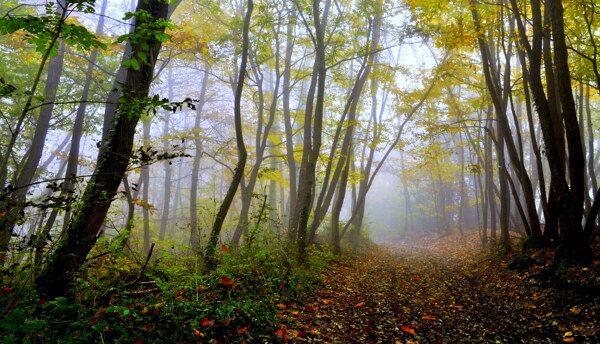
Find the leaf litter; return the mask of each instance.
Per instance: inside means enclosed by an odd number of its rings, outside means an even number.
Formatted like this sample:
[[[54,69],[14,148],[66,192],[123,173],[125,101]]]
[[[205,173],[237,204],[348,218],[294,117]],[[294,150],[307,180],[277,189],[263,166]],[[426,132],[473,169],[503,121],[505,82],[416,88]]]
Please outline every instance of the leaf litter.
[[[598,298],[591,293],[575,289],[560,289],[535,279],[541,265],[527,271],[512,271],[505,268],[514,256],[489,257],[480,252],[477,235],[465,237],[444,237],[434,241],[430,238],[401,242],[385,247],[376,247],[368,254],[357,259],[349,259],[336,263],[335,268],[324,273],[325,285],[308,304],[298,306],[295,315],[286,310],[296,320],[299,337],[279,335],[286,341],[322,343],[391,343],[395,344],[452,343],[600,343],[600,306]],[[579,277],[599,283],[600,264],[594,264],[590,267],[581,269]],[[548,260],[540,260],[541,264],[551,264]]]

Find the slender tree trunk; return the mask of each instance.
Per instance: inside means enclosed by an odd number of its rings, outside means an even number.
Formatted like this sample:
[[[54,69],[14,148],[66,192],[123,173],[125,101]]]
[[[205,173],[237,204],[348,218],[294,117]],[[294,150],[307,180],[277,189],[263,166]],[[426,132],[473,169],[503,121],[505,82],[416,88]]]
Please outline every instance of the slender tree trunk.
[[[315,61],[313,71],[313,78],[307,99],[312,99],[316,90],[316,97],[314,101],[314,124],[313,120],[313,100],[307,101],[305,116],[304,138],[305,143],[299,182],[297,208],[298,208],[297,233],[296,245],[297,249],[297,258],[300,263],[304,263],[306,259],[307,229],[309,217],[311,212],[316,174],[316,166],[320,151],[322,140],[322,135],[326,80],[325,43],[325,29],[327,25],[327,18],[331,0],[326,0],[321,14],[320,6],[321,0],[314,0],[313,5],[313,17],[315,40]]]
[[[236,142],[238,153],[238,162],[233,175],[232,181],[225,197],[216,215],[212,230],[205,250],[205,268],[207,271],[215,268],[217,263],[215,259],[215,253],[216,247],[224,221],[244,173],[247,157],[247,152],[245,146],[243,137],[241,113],[241,101],[246,73],[249,45],[249,29],[253,6],[253,0],[248,0],[247,5],[247,9],[244,20],[242,50],[242,54],[234,102],[234,115],[236,138]]]
[[[61,39],[58,43],[58,54],[49,60],[47,77],[44,92],[44,101],[46,105],[41,106],[39,115],[36,122],[35,129],[25,161],[18,172],[15,172],[15,177],[14,192],[8,196],[6,200],[0,200],[0,211],[4,211],[8,212],[4,216],[0,218],[0,254],[7,251],[11,236],[15,225],[20,218],[27,196],[29,185],[33,180],[36,171],[41,159],[47,135],[50,128],[50,121],[63,67],[65,48],[65,43]],[[4,158],[8,160],[12,152],[8,148]],[[0,173],[4,173],[4,170],[0,170]],[[48,49],[52,49],[51,45]],[[0,185],[2,189],[4,185]]]
[[[202,84],[198,103],[196,109],[196,114],[194,124],[194,142],[195,152],[192,165],[192,169],[190,193],[190,245],[194,254],[198,253],[200,245],[200,235],[198,219],[198,211],[197,200],[199,191],[198,187],[199,181],[199,174],[203,141],[200,136],[201,130],[201,121],[204,107],[206,103],[206,95],[208,84],[209,66],[205,65],[206,69],[203,74]]]
[[[172,174],[171,161],[166,161],[163,163],[165,176],[163,185],[164,185],[162,201],[163,201],[163,206],[159,234],[159,240],[164,241],[166,236],[167,228],[169,223],[171,208],[172,180]],[[170,129],[170,112],[165,112],[165,118],[163,124],[163,149],[168,150],[169,148],[169,141],[168,137]],[[167,74],[168,92],[168,97],[171,101],[173,98],[173,92],[172,69],[169,69]]]
[[[282,102],[283,110],[286,145],[286,159],[288,167],[289,179],[289,200],[287,208],[290,210],[296,209],[297,193],[297,170],[294,151],[294,142],[292,121],[290,108],[291,80],[292,57],[295,38],[294,33],[296,13],[295,7],[292,6],[292,10],[290,10],[286,34],[286,45],[284,61],[284,66],[282,91]],[[288,224],[289,229],[293,227],[291,223],[292,217],[288,210]]]
[[[146,165],[141,167],[140,175],[140,179],[142,186],[142,201],[144,202],[142,207],[143,225],[143,250],[144,254],[149,254],[151,245],[150,220],[149,197],[150,175],[150,169],[148,165]],[[148,143],[151,139],[150,135],[151,127],[151,120],[150,119],[143,121],[143,141]]]
[[[340,221],[340,216],[344,201],[345,197],[348,178],[350,167],[352,163],[352,159],[349,155],[343,170],[338,187],[336,198],[332,207],[331,218],[331,242],[332,252],[337,255],[341,254],[341,250]]]

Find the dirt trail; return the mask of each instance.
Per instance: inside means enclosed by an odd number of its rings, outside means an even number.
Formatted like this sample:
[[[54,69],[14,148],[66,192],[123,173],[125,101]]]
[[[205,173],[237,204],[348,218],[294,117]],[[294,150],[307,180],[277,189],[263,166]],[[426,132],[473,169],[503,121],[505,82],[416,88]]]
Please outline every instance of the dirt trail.
[[[381,249],[360,259],[341,264],[326,274],[327,285],[299,315],[299,329],[306,334],[300,341],[322,343],[474,343],[600,343],[598,328],[598,300],[584,296],[557,293],[524,278],[524,274],[507,271],[504,267],[506,260],[487,260],[476,254],[472,243],[458,239],[447,245],[419,245],[403,243]]]

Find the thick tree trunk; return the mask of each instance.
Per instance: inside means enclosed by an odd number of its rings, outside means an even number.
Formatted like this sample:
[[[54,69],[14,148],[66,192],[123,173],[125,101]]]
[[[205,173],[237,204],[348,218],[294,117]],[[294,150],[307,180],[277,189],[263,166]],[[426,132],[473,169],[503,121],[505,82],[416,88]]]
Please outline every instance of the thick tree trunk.
[[[559,248],[557,260],[565,260],[586,261],[592,258],[592,253],[588,239],[584,235],[582,224],[584,205],[584,182],[585,162],[582,139],[579,126],[572,88],[568,60],[568,53],[564,28],[563,8],[561,0],[550,0],[549,5],[551,9],[552,25],[552,35],[554,43],[554,62],[556,66],[557,83],[561,104],[567,142],[568,160],[568,174],[570,185],[569,196],[564,205],[559,197],[559,221],[561,221],[561,242]]]
[[[140,43],[132,44],[132,51],[146,54],[147,61],[138,60],[140,69],[127,68],[120,105],[114,122],[115,126],[104,149],[99,153],[97,166],[82,197],[80,206],[76,211],[63,238],[36,280],[36,284],[39,294],[46,298],[59,296],[69,292],[73,284],[76,272],[80,268],[96,241],[107,212],[121,182],[131,157],[136,126],[139,119],[145,108],[155,65],[162,43],[154,34]],[[152,0],[138,2],[138,10],[145,11],[150,15],[152,23],[136,19],[134,35],[140,30],[150,30],[162,33],[165,27],[153,25],[158,19],[166,20],[168,5],[162,1]]]

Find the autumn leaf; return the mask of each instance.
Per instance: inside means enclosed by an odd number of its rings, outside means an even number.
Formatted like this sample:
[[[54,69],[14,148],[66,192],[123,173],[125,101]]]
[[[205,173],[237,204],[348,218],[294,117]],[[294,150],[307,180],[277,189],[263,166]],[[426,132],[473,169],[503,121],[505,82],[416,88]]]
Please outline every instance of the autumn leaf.
[[[14,289],[10,287],[5,287],[0,290],[0,295],[5,294],[11,291],[12,290]]]
[[[318,311],[315,307],[311,306],[307,306],[306,308],[305,306],[305,311],[309,312],[314,313]]]
[[[421,281],[421,278],[416,276],[411,279],[414,281],[418,281],[416,282]]]
[[[219,325],[224,326],[228,326],[233,318],[227,318],[223,320],[219,323]]]
[[[210,326],[214,324],[214,321],[212,320],[207,319],[209,318],[204,318],[201,320],[201,324],[206,327],[206,326]]]
[[[289,336],[287,331],[286,328],[284,328],[282,327],[275,332],[275,336],[284,340],[285,341],[289,340],[291,337]]]
[[[356,304],[353,306],[356,308],[364,307],[366,304],[365,302],[361,302]]]
[[[224,276],[222,276],[221,279],[221,283],[226,286],[231,286],[234,282],[234,281]]]
[[[228,245],[227,247],[225,244],[223,244],[220,246],[220,250],[225,253],[228,253],[229,251]]]
[[[195,335],[199,337],[203,337],[204,335],[205,334],[196,329],[193,329]]]
[[[424,315],[420,318],[422,319],[429,320],[436,320],[436,317],[429,315]]]
[[[413,334],[411,335],[416,335],[416,333],[415,329],[416,329],[419,327],[415,325],[405,325],[403,326],[402,326],[401,330],[406,333]]]
[[[249,331],[248,326],[245,327],[237,329],[236,330],[237,334],[249,333]]]

